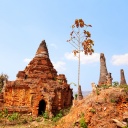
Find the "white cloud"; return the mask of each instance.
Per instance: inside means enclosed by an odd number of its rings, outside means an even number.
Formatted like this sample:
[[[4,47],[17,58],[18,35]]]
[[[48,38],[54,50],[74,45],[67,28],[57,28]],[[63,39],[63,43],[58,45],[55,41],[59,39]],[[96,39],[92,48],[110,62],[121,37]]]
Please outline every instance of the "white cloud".
[[[57,45],[53,43],[51,43],[50,46],[56,49],[57,49]]]
[[[111,60],[112,64],[117,66],[122,65],[128,65],[128,52],[127,54],[119,55],[113,55]]]
[[[28,63],[32,60],[30,58],[26,58],[23,60],[25,63]]]
[[[52,62],[54,66],[55,69],[59,72],[65,71],[67,69],[65,67],[66,63],[62,61],[58,61],[56,62]]]
[[[94,53],[91,55],[85,55],[83,51],[81,54],[81,64],[88,64],[98,62],[100,61],[100,54],[98,53]],[[66,59],[71,60],[76,60],[74,61],[78,60],[78,57],[74,56],[74,54],[72,53],[66,53],[65,56]]]

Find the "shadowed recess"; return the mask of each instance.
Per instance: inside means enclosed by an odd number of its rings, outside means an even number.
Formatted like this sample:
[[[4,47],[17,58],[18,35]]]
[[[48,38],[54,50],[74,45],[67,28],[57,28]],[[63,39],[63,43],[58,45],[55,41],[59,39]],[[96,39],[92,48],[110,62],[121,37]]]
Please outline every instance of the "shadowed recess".
[[[38,115],[42,115],[43,112],[44,114],[46,107],[46,102],[43,100],[42,99],[39,103],[39,106]]]

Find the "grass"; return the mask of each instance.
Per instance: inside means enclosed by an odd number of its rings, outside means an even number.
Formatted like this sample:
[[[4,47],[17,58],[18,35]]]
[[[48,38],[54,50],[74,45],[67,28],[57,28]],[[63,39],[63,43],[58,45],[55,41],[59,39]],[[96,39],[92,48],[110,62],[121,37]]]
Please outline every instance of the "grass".
[[[90,111],[91,112],[94,114],[95,112],[96,114],[96,111],[93,107]]]
[[[62,111],[58,111],[60,112],[56,114],[52,119],[53,122],[56,122],[63,117],[63,115]]]
[[[79,120],[80,126],[82,128],[87,128],[87,123],[85,121],[84,117],[81,117],[80,122]]]
[[[15,112],[11,114],[9,114],[7,109],[5,109],[2,111],[0,111],[0,128],[24,128],[28,127],[33,128],[51,128],[56,127],[54,126],[58,123],[56,122],[61,119],[61,118],[69,113],[70,108],[66,109],[60,111],[51,119],[49,119],[48,112],[42,113],[42,115],[37,117],[33,117],[30,115],[24,114],[20,114],[16,112]]]
[[[19,113],[13,113],[12,115],[8,116],[8,120],[11,121],[18,120],[19,118]]]
[[[128,126],[124,126],[126,127],[121,127],[124,128],[128,128]]]
[[[80,127],[83,128],[87,128],[87,123],[85,121],[84,117],[84,113],[81,113],[81,117],[79,121]]]
[[[128,93],[128,85],[119,85],[120,88],[123,88],[127,95]]]

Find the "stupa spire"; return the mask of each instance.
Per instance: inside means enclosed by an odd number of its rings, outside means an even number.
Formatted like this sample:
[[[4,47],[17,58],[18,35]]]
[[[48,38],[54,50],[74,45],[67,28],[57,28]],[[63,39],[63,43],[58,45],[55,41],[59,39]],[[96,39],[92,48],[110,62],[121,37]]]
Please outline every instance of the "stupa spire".
[[[120,71],[120,75],[121,79],[120,77],[121,81],[120,79],[120,85],[124,85],[127,84],[125,79],[124,70],[122,68]]]
[[[36,57],[40,57],[49,58],[49,54],[48,51],[45,40],[43,40],[40,44],[38,48],[36,53]]]
[[[77,98],[78,100],[82,100],[83,98],[82,91],[81,90],[81,86],[79,84],[78,89],[78,94]]]
[[[101,52],[100,57],[100,73],[99,84],[98,85],[106,84],[106,77],[108,74],[108,73],[106,65],[106,60],[103,52],[102,54]]]

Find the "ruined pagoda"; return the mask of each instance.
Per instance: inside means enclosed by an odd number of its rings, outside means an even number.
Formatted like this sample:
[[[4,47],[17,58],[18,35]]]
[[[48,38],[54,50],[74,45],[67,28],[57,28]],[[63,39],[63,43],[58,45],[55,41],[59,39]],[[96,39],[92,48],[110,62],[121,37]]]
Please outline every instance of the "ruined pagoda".
[[[126,85],[127,84],[125,79],[124,70],[122,68],[120,71],[120,85]]]
[[[102,54],[101,52],[100,57],[100,76],[99,80],[98,85],[101,85],[106,84],[106,77],[108,74],[108,73],[106,65],[106,60],[103,52]]]
[[[17,79],[14,81],[7,81],[4,85],[4,92],[3,90],[1,94],[0,92],[0,110],[7,108],[8,112],[30,113],[34,116],[37,116],[42,114],[42,112],[46,112],[47,111],[51,117],[57,112],[60,110],[68,107],[71,106],[73,98],[72,94],[72,90],[67,82],[66,78],[64,74],[59,74],[58,76],[56,69],[54,69],[53,65],[51,62],[45,40],[43,40],[39,46],[35,55],[35,56],[26,67],[24,71],[19,71],[17,75]]]
[[[83,98],[81,87],[79,84],[78,89],[78,94],[77,98],[78,100],[82,100]]]

